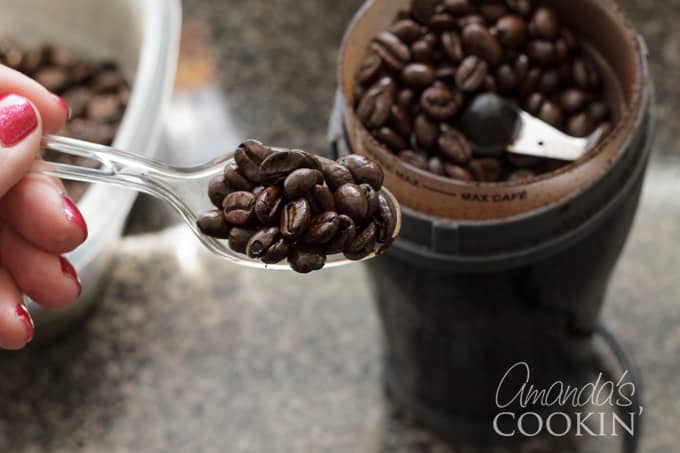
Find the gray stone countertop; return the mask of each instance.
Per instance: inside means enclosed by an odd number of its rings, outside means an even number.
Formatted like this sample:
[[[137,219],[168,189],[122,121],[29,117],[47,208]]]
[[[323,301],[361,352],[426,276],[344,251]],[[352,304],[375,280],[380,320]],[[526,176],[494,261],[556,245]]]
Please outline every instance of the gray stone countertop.
[[[207,255],[182,228],[173,228],[162,232],[125,238],[118,249],[99,306],[82,326],[56,343],[19,353],[0,353],[0,451],[15,452],[368,452],[521,452],[617,451],[612,443],[559,446],[541,441],[514,448],[491,450],[462,445],[449,445],[420,429],[390,405],[381,391],[379,331],[363,266],[325,271],[308,277],[238,268]],[[679,251],[680,221],[680,160],[673,145],[680,139],[677,127],[678,87],[673,78],[660,76],[680,73],[679,29],[673,25],[680,17],[680,2],[673,0],[642,1],[628,0],[623,2],[649,41],[657,80],[661,119],[654,161],[636,225],[609,292],[604,319],[641,366],[645,380],[645,432],[641,451],[650,453],[678,451],[680,402],[675,393],[680,386],[680,308]],[[208,19],[219,50],[222,84],[231,112],[244,136],[255,135],[267,141],[317,149],[325,146],[325,126],[333,95],[335,53],[343,28],[360,1],[185,0],[187,16]]]

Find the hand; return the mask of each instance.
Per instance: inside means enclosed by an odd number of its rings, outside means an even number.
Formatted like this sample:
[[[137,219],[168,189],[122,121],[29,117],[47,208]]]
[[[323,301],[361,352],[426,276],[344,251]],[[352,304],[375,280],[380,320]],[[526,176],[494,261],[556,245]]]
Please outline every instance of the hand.
[[[37,158],[42,135],[55,133],[63,126],[70,113],[65,102],[34,81],[11,69],[0,65],[0,349],[21,349],[33,338],[33,323],[22,301],[22,295],[26,295],[47,308],[62,309],[73,303],[80,294],[81,288],[74,268],[62,255],[80,245],[87,237],[87,227],[81,214],[65,193],[64,187],[58,179],[29,174],[33,161]]]

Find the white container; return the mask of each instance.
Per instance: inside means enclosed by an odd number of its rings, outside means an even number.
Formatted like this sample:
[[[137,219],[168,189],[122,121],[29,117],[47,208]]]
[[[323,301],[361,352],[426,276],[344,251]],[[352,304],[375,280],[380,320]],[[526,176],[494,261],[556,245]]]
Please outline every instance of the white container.
[[[69,49],[77,55],[97,61],[104,60],[116,61],[132,85],[131,97],[114,143],[115,147],[149,157],[154,156],[158,146],[163,112],[171,97],[177,62],[181,23],[181,9],[179,0],[0,0],[0,36],[10,37],[23,47],[49,43]],[[33,303],[28,304],[37,326],[37,340],[43,341],[65,331],[78,321],[97,300],[97,292],[115,247],[120,238],[123,226],[137,194],[101,185],[92,185],[78,204],[88,224],[89,238],[86,243],[68,257],[79,272],[83,286],[83,294],[77,303],[69,310],[58,312],[45,310]]]

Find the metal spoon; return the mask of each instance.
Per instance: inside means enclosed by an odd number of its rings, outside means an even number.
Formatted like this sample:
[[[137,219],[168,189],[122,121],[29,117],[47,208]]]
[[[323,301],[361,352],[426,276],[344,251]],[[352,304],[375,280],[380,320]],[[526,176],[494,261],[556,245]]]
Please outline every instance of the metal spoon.
[[[210,181],[216,176],[223,173],[225,166],[234,161],[231,155],[216,159],[202,165],[191,167],[176,167],[146,159],[117,149],[88,142],[57,136],[44,136],[42,144],[42,148],[64,154],[92,159],[100,163],[100,168],[93,168],[36,160],[32,172],[87,183],[102,183],[146,193],[169,203],[181,216],[204,246],[213,253],[242,266],[280,270],[291,270],[287,264],[267,265],[258,260],[235,252],[229,248],[227,241],[216,239],[202,234],[196,225],[199,215],[214,208],[209,199],[207,192]],[[398,202],[388,190],[383,187],[382,192],[390,203],[396,215],[396,226],[392,239],[396,239],[400,231],[402,217]],[[358,262],[348,260],[341,254],[328,256],[325,267],[336,267]],[[381,252],[378,247],[375,251],[363,260],[371,259]],[[102,209],[115,209],[115,206],[102,206]]]

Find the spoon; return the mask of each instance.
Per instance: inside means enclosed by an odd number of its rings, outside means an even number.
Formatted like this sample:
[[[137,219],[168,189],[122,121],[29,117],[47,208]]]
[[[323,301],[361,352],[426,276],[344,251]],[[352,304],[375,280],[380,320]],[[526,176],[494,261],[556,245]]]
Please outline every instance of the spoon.
[[[475,97],[461,116],[461,130],[471,142],[476,154],[491,157],[500,157],[505,151],[515,154],[568,161],[577,161],[597,144],[604,134],[605,128],[600,128],[584,139],[567,135],[556,128],[522,110],[494,93],[487,93]]]
[[[203,245],[213,253],[239,265],[250,267],[293,271],[286,263],[267,265],[256,259],[234,252],[229,246],[226,240],[220,240],[204,235],[197,226],[198,217],[204,212],[214,209],[207,194],[209,182],[216,176],[223,173],[225,166],[233,162],[233,157],[228,155],[195,167],[177,167],[154,161],[126,152],[109,147],[74,139],[50,135],[43,137],[42,145],[44,149],[67,155],[87,158],[99,162],[101,168],[95,168],[36,160],[32,169],[34,173],[58,177],[62,179],[91,183],[102,183],[112,185],[145,193],[167,202],[178,212]],[[398,236],[401,226],[401,211],[395,197],[386,189],[382,187],[382,191],[396,214],[396,226],[392,240]],[[341,254],[328,256],[325,267],[336,267],[358,262],[348,260]],[[382,253],[383,249],[378,248],[361,261],[373,258]]]

